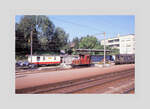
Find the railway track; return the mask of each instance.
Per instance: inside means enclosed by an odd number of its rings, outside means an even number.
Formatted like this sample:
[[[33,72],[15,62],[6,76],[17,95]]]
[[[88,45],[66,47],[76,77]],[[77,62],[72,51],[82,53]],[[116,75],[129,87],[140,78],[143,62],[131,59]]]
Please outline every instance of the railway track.
[[[94,77],[83,78],[76,80],[65,81],[65,82],[49,84],[40,86],[27,88],[23,89],[20,89],[16,90],[16,93],[23,93],[36,94],[47,93],[45,94],[50,93],[60,93],[58,94],[63,93],[63,94],[68,93],[72,93],[88,88],[92,87],[106,83],[111,82],[118,79],[127,77],[134,76],[134,69],[127,69],[129,70],[125,70],[111,73],[104,74],[102,75],[92,76]],[[127,90],[126,93],[128,92]]]
[[[131,88],[130,88],[124,91],[123,93],[127,94],[125,93],[131,93],[136,89],[133,87]]]
[[[49,72],[58,71],[66,70],[77,69],[85,68],[89,68],[89,67],[89,66],[78,66],[79,67],[65,68],[58,67],[54,68],[48,68],[40,70],[38,69],[23,69],[19,71],[16,71],[16,78],[23,77],[27,75],[27,74],[31,74],[42,73],[40,72],[44,73],[45,71],[45,73]],[[93,67],[95,66],[90,66],[90,67]]]

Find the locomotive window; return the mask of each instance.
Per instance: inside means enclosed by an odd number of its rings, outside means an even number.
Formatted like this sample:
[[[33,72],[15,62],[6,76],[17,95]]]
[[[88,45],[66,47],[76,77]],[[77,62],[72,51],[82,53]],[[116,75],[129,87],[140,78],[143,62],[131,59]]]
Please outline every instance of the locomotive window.
[[[45,56],[43,56],[43,60],[45,60]]]
[[[56,57],[54,57],[54,60],[56,60]]]
[[[84,60],[84,55],[82,57]]]

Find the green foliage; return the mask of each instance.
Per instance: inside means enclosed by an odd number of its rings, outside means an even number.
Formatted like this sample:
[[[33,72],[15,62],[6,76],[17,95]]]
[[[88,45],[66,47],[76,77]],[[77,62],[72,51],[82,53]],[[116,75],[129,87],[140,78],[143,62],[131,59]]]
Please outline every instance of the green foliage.
[[[28,59],[28,57],[23,55],[24,56],[20,55],[16,55],[15,59],[16,57],[16,62],[21,60],[22,61],[27,61]]]
[[[57,52],[57,54],[60,50],[61,49],[65,49],[65,46],[67,46],[68,40],[69,35],[62,29],[58,27],[56,29],[53,23],[47,16],[39,15],[40,16],[30,15],[26,15],[24,16],[23,16],[19,24],[16,23],[15,29],[16,35],[15,34],[16,40],[16,55],[23,55],[30,54],[30,49],[31,43],[30,45],[31,39],[30,40],[31,31],[33,31],[32,39],[33,39],[32,43],[33,49],[33,54],[39,52]]]
[[[18,26],[19,29],[23,32],[24,32],[24,34],[25,38],[30,36],[31,29],[32,30],[35,32],[36,31],[38,35],[42,36],[46,36],[48,37],[54,32],[54,28],[55,28],[53,23],[50,21],[48,17],[42,15],[42,16],[29,15],[25,15],[21,20]]]
[[[44,51],[48,50],[48,45],[47,47],[48,41],[49,40],[45,37],[40,37],[39,39],[39,43],[41,47],[42,50]]]
[[[104,46],[100,44],[100,43],[96,37],[87,35],[86,37],[81,37],[79,40],[78,37],[74,38],[72,42],[73,43],[75,43],[75,45],[74,49],[79,49],[77,48],[84,49],[102,49],[103,51],[104,47]],[[108,55],[115,54],[119,54],[119,49],[113,48],[115,49],[113,49],[108,46],[106,46],[106,50],[112,50],[112,52],[106,54]],[[105,53],[101,52],[89,52],[89,54],[94,55],[102,55]],[[74,50],[73,50],[73,54],[79,54]]]
[[[54,44],[55,45],[54,48],[59,49],[65,49],[66,44],[67,46],[68,40],[69,35],[67,34],[66,33],[62,28],[58,27],[55,29],[54,36],[52,37],[52,41]]]
[[[81,38],[79,45],[79,48],[84,49],[101,49],[102,47],[99,42],[97,38],[96,37],[87,35],[86,37]]]
[[[114,49],[110,49],[112,50],[111,55],[115,55],[120,53],[119,49],[115,48],[112,48]]]
[[[75,47],[73,48],[78,49],[79,47],[80,39],[77,37],[73,38],[72,44],[73,42],[75,45]]]
[[[30,45],[31,39],[30,41],[31,30],[33,33],[32,37],[33,41],[33,54],[44,54],[42,53],[51,54],[59,54],[60,50],[65,50],[67,53],[72,54],[77,54],[75,50],[76,49],[103,49],[103,47],[100,43],[96,37],[87,35],[86,37],[80,37],[82,38],[75,37],[71,43],[68,39],[69,37],[69,36],[62,28],[58,27],[55,28],[55,26],[51,20],[46,16],[41,15],[37,16],[33,15],[26,15],[24,16],[23,16],[20,22],[15,25],[16,50],[16,58],[18,59],[23,58],[26,54],[30,54],[30,49],[31,43]],[[114,51],[110,54],[118,54],[120,50],[116,49],[111,49],[110,47],[106,46],[107,51],[108,50],[112,50]],[[69,46],[72,44],[74,44],[74,48],[73,49]],[[98,52],[94,54],[104,54]]]

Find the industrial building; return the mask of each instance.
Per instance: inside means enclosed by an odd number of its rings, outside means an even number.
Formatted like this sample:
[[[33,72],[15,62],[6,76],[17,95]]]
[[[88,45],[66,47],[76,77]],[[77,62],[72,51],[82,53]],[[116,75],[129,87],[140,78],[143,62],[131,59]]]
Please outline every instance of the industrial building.
[[[118,48],[120,52],[120,54],[135,54],[135,42],[136,44],[135,40],[135,36],[136,35],[132,34],[121,36],[118,34],[116,37],[105,39],[105,45],[110,47],[113,48]],[[104,45],[104,40],[101,40],[101,45]]]

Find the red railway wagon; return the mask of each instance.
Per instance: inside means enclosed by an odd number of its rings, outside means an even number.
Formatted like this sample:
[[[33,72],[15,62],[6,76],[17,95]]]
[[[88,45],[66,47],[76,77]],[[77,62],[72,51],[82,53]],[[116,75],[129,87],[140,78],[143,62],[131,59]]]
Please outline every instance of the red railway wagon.
[[[91,63],[91,59],[89,54],[83,55],[85,54],[80,54],[79,57],[79,59],[75,59],[72,61],[72,65],[90,65]]]

